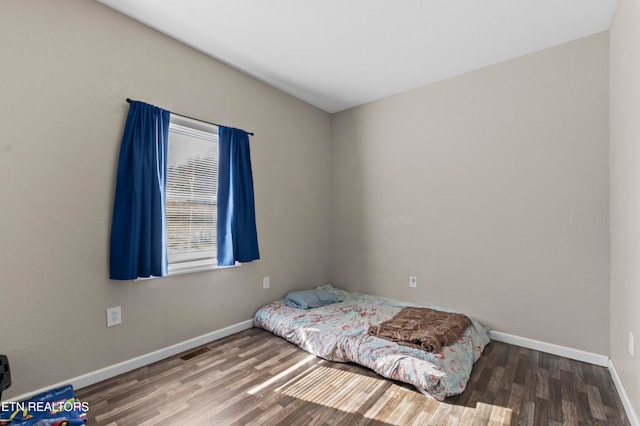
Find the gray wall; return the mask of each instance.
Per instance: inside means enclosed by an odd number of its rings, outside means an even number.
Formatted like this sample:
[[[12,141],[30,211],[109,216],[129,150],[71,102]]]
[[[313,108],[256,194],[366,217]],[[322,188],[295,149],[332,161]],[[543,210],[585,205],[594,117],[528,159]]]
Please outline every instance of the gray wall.
[[[609,338],[608,129],[608,33],[602,33],[335,114],[332,118],[331,276],[335,284],[356,290],[423,303],[452,307],[467,312],[498,331],[607,355]],[[409,288],[409,275],[418,276],[418,288]]]
[[[640,415],[640,310],[638,306],[640,299],[640,56],[638,49],[640,42],[640,2],[636,0],[620,0],[610,32],[610,122],[611,262],[611,310],[610,355],[636,413]],[[628,346],[629,332],[633,333],[635,338],[634,356],[629,355]]]
[[[328,279],[329,263],[330,115],[225,66],[93,1],[71,0],[0,1],[0,235],[0,352],[10,357],[14,384],[2,397],[27,393],[251,318],[258,307],[285,294],[289,289],[320,284]],[[136,98],[180,113],[256,132],[251,143],[256,195],[257,223],[262,260],[238,268],[136,282],[117,282],[108,280],[108,247],[117,157],[127,111],[126,97]],[[123,325],[108,330],[105,325],[105,308],[121,305],[123,310]],[[271,289],[262,291],[262,276],[271,276]]]

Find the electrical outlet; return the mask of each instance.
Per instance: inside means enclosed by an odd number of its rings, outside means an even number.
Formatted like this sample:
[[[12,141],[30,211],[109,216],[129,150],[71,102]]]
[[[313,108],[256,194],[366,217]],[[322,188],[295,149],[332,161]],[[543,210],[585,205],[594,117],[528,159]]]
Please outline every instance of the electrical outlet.
[[[628,350],[631,356],[634,356],[634,336],[632,332],[630,331],[629,331]]]
[[[409,283],[410,287],[415,288],[417,287],[417,277],[415,276],[410,276],[410,278]]]
[[[269,276],[265,276],[264,278],[263,276],[263,289],[269,289],[270,287],[270,278]]]
[[[121,307],[119,306],[107,309],[106,314],[107,312],[107,327],[110,327],[115,326],[121,324],[122,320],[121,315]]]

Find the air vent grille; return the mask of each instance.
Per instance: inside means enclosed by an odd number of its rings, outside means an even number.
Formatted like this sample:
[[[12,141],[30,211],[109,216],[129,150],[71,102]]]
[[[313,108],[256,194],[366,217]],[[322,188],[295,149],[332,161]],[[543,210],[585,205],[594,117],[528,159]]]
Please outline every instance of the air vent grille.
[[[193,351],[179,357],[184,361],[187,361],[200,355],[209,351],[211,349],[207,347],[203,347],[201,348]]]

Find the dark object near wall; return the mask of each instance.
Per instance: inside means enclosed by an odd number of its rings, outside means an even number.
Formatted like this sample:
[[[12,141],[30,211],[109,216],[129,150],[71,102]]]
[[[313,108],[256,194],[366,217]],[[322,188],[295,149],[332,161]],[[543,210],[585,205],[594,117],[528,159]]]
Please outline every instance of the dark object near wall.
[[[3,355],[0,355],[0,400],[1,402],[2,392],[7,389],[11,386],[11,377],[9,364],[7,356]]]

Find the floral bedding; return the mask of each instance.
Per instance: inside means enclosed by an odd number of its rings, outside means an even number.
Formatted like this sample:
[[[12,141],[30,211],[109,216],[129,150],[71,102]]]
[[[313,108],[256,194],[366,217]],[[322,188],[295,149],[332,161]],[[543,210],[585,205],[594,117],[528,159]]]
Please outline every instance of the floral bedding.
[[[260,308],[254,317],[254,325],[269,331],[313,354],[331,361],[356,363],[371,369],[383,377],[411,384],[423,393],[439,400],[461,393],[465,388],[474,363],[482,354],[484,348],[489,342],[487,331],[479,322],[471,317],[471,324],[455,344],[442,347],[440,351],[433,353],[388,341],[368,334],[369,327],[390,319],[404,307],[418,305],[375,296],[349,292],[327,285],[318,288],[326,289],[340,296],[343,301],[307,310],[288,307],[282,299]],[[450,308],[430,307],[441,311],[453,312]]]

